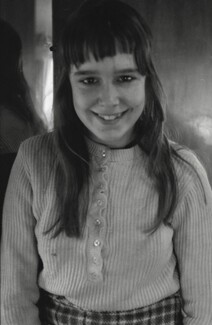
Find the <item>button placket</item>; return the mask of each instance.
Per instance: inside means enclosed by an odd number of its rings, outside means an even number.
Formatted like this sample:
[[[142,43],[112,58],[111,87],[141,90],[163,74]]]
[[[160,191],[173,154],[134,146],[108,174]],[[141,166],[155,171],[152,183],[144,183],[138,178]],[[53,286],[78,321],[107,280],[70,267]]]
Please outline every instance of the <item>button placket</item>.
[[[107,160],[108,162],[109,155],[108,151],[105,149],[101,149],[98,156],[97,161],[98,165],[100,166],[99,171],[103,173],[105,172],[107,168],[106,166]]]
[[[105,226],[106,228],[104,217],[106,212],[107,200],[107,181],[108,177],[107,174],[108,166],[107,162],[108,162],[110,156],[110,152],[105,148],[101,147],[95,157],[94,163],[95,165],[93,181],[92,201],[92,205],[90,212],[89,233],[88,243],[87,248],[87,266],[88,276],[92,281],[96,281],[103,277],[102,271],[103,267],[103,263],[102,250],[104,246]]]
[[[101,243],[99,239],[96,239],[93,243],[89,250],[88,263],[88,278],[93,281],[97,281],[102,279],[103,277],[102,271],[103,263],[102,257],[101,254]]]
[[[99,187],[99,192],[102,193],[100,194],[105,193],[105,186],[102,184],[100,184]]]
[[[102,157],[105,158],[106,156],[106,151],[104,150],[102,150]]]
[[[99,262],[97,257],[95,256],[94,255],[93,260],[94,264],[98,265]]]
[[[95,161],[96,161],[98,165],[101,165],[106,163],[109,157],[109,153],[107,149],[106,148],[102,148],[100,149],[99,149],[98,153],[95,157]]]

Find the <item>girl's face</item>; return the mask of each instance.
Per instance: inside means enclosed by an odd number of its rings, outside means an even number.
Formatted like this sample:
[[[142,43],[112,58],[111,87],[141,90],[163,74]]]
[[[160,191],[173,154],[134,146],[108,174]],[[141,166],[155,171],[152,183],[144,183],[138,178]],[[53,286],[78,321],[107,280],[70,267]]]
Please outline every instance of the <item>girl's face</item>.
[[[72,66],[70,70],[70,79],[73,95],[73,101],[76,113],[88,132],[88,136],[92,139],[97,142],[113,148],[122,148],[128,145],[134,138],[134,127],[136,122],[139,118],[143,110],[145,101],[145,77],[140,74],[132,54],[119,54],[112,57],[106,57],[102,60],[96,61],[91,54],[90,59],[79,66]]]

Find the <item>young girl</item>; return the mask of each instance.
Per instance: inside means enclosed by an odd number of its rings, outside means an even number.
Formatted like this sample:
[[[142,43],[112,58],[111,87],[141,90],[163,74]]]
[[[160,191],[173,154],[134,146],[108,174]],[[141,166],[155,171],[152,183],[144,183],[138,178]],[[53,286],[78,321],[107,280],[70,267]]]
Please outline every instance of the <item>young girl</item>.
[[[2,325],[91,324],[196,325],[212,325],[212,192],[205,171],[193,153],[168,140],[163,131],[164,115],[161,102],[161,87],[151,59],[151,33],[140,15],[131,7],[117,0],[86,0],[72,16],[64,32],[61,47],[64,67],[61,80],[55,96],[55,127],[54,132],[27,140],[21,146],[11,174],[5,201],[2,252]]]

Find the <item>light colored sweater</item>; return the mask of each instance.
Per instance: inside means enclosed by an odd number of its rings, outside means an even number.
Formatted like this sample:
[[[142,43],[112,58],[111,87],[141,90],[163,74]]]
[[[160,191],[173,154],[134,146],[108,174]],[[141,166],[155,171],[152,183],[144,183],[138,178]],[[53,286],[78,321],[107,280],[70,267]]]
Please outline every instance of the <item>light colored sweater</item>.
[[[88,141],[91,163],[90,200],[85,230],[82,239],[69,238],[63,233],[51,240],[51,232],[47,236],[43,234],[55,221],[59,213],[55,188],[56,170],[58,161],[53,142],[53,134],[31,138],[22,144],[12,170],[6,195],[3,224],[1,297],[2,305],[2,325],[40,325],[36,303],[39,297],[39,287],[52,293],[65,296],[74,304],[84,309],[101,310],[127,310],[152,304],[176,292],[181,287],[185,314],[184,325],[212,325],[212,192],[205,171],[197,159],[190,151],[182,150],[181,155],[192,164],[197,173],[190,167],[180,161],[175,162],[179,184],[179,202],[172,221],[169,226],[161,225],[155,233],[149,235],[145,232],[155,221],[157,210],[158,196],[153,182],[147,175],[147,156],[136,146],[132,148],[115,150]],[[42,261],[43,268],[38,275],[39,257]],[[179,277],[176,268],[176,256],[178,261]],[[203,188],[205,192],[207,204],[204,197]]]

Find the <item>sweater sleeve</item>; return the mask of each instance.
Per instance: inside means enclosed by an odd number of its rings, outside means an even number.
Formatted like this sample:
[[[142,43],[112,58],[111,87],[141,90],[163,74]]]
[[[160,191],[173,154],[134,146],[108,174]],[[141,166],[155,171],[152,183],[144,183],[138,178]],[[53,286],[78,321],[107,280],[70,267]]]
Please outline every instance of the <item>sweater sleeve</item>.
[[[174,247],[178,263],[179,272],[184,312],[185,312],[183,325],[212,325],[212,191],[205,172],[202,166],[196,160],[194,168],[192,179],[189,183],[189,189],[182,200],[181,204],[173,221],[174,233]]]
[[[1,255],[1,325],[40,325],[38,311],[36,304],[39,298],[39,290],[37,284],[38,257],[36,240],[34,232],[36,221],[33,215],[32,203],[33,197],[32,187],[30,181],[30,174],[27,165],[26,157],[24,157],[24,146],[21,146],[12,169],[5,197],[3,216]]]

